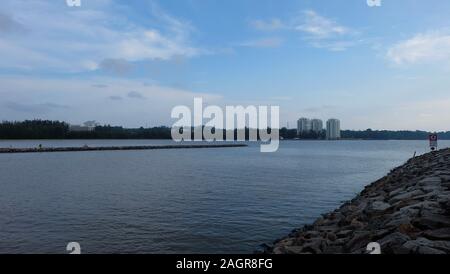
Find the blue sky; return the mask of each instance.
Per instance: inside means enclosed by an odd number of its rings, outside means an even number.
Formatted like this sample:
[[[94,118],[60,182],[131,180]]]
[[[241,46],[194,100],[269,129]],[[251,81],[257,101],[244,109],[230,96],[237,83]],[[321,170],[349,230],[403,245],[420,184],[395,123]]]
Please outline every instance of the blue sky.
[[[1,120],[44,119],[57,119],[79,124],[88,120],[133,127],[139,126],[171,125],[170,110],[178,104],[192,105],[194,96],[201,96],[208,104],[227,105],[280,105],[282,125],[290,124],[292,128],[299,117],[340,118],[345,129],[399,129],[450,130],[450,2],[446,0],[382,0],[380,7],[369,7],[365,0],[301,0],[292,1],[246,0],[173,0],[157,1],[81,0],[81,7],[68,7],[65,0],[4,0],[0,5],[0,114]]]

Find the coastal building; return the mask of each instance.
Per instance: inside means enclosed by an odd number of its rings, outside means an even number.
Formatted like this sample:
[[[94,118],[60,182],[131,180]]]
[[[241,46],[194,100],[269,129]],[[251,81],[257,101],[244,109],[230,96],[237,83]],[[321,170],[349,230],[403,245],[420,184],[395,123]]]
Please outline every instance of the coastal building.
[[[336,140],[341,138],[340,121],[341,120],[335,119],[329,119],[326,124],[326,138],[329,140]]]
[[[318,119],[312,119],[311,122],[311,130],[316,133],[318,133],[322,132],[323,128],[323,124],[322,120]]]
[[[299,134],[309,132],[311,131],[311,121],[307,118],[300,118],[297,122],[297,134]]]
[[[93,121],[88,121],[81,125],[69,125],[69,131],[76,132],[90,132],[94,131],[97,126],[99,125],[97,122]]]
[[[69,127],[69,131],[74,132],[89,132],[94,131],[94,129],[96,128],[92,127],[77,125],[70,125]]]

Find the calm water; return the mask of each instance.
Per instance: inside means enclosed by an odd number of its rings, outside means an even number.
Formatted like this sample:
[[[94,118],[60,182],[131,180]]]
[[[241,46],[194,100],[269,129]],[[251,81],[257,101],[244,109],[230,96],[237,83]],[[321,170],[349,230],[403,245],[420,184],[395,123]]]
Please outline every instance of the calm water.
[[[428,150],[426,141],[342,141],[338,142],[312,141],[285,141],[277,153],[261,154],[256,143],[247,148],[94,152],[0,155],[0,253],[65,253],[66,243],[73,241],[80,242],[83,253],[250,253],[261,243],[270,242],[295,228],[312,221],[322,213],[332,210],[361,191],[364,186],[384,175],[392,168],[406,161],[416,150],[419,154]],[[78,141],[0,141],[0,147],[32,147],[42,144],[46,146],[112,145],[165,144],[169,141],[103,140]],[[441,142],[441,146],[450,146],[450,142]]]

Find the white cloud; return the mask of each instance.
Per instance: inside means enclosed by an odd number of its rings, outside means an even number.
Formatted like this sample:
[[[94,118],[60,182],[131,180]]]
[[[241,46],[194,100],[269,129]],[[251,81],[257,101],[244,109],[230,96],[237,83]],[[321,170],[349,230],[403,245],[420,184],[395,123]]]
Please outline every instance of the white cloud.
[[[333,20],[320,15],[314,11],[308,10],[303,12],[301,17],[294,20],[298,23],[295,23],[294,29],[304,34],[307,42],[313,47],[327,49],[331,51],[343,51],[358,44],[361,40],[356,39],[357,32],[349,28],[339,24]]]
[[[296,30],[306,33],[315,39],[325,39],[343,35],[350,34],[351,30],[349,28],[345,27],[330,19],[324,17],[311,10],[303,11],[303,16],[302,21],[304,21],[295,27]]]
[[[113,46],[111,49],[117,57],[126,59],[132,61],[136,61],[144,59],[159,59],[168,60],[175,56],[184,56],[191,57],[199,53],[197,49],[184,45],[179,40],[181,39],[174,39],[161,35],[161,33],[156,30],[142,30],[142,31],[129,34],[127,38],[120,41],[117,46]]]
[[[358,44],[361,40],[355,39],[358,33],[350,28],[344,26],[331,19],[325,17],[312,10],[308,10],[301,12],[299,16],[283,21],[279,19],[263,20],[255,20],[250,22],[250,24],[253,28],[264,31],[273,31],[283,29],[283,30],[294,31],[302,33],[305,40],[310,46],[326,49],[333,51],[341,51]]]
[[[404,41],[401,41],[390,47],[387,53],[387,57],[394,63],[399,65],[406,64],[427,63],[439,61],[446,61],[450,60],[450,34],[443,31],[431,32],[418,34],[411,38]]]
[[[98,69],[104,59],[111,59],[132,61],[138,61],[159,59],[168,60],[176,56],[192,57],[204,53],[201,49],[192,46],[189,38],[193,28],[188,22],[184,22],[168,15],[153,5],[148,15],[152,23],[136,23],[131,21],[123,7],[113,2],[106,0],[91,2],[79,8],[71,8],[54,1],[4,0],[2,6],[10,15],[0,15],[0,28],[10,31],[17,28],[19,21],[21,28],[27,31],[0,37],[0,67],[5,68],[25,69],[54,70],[66,72],[74,72]]]

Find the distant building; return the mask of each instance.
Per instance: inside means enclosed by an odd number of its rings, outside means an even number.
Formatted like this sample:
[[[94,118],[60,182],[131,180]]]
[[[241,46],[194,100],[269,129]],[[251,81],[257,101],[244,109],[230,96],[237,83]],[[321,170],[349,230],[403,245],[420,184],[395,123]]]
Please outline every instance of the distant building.
[[[300,118],[297,122],[297,133],[300,135],[302,133],[310,132],[311,130],[311,121],[307,118]]]
[[[97,122],[93,121],[88,121],[84,123],[83,126],[79,125],[70,125],[69,127],[69,131],[76,132],[91,132],[95,130],[96,126],[100,125]]]
[[[327,139],[332,140],[336,140],[341,138],[340,121],[337,119],[330,119],[327,121],[326,128],[326,135]]]
[[[69,127],[69,131],[76,132],[89,132],[94,131],[95,127],[91,127],[78,125],[70,125]]]
[[[311,123],[311,130],[316,133],[318,133],[322,132],[323,128],[323,124],[322,120],[318,119],[312,119],[310,123]]]

